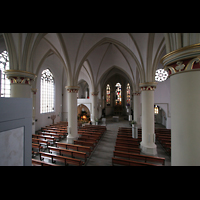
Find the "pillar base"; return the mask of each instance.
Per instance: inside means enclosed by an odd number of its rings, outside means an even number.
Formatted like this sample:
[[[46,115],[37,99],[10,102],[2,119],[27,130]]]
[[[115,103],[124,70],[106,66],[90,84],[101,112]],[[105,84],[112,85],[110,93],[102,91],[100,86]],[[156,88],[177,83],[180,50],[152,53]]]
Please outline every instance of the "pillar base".
[[[70,144],[74,144],[74,140],[77,140],[79,138],[77,137],[73,137],[69,135],[67,137],[67,143]]]
[[[145,145],[141,142],[140,144],[141,152],[148,155],[156,156],[157,154],[157,145],[153,144],[149,146],[147,145]]]

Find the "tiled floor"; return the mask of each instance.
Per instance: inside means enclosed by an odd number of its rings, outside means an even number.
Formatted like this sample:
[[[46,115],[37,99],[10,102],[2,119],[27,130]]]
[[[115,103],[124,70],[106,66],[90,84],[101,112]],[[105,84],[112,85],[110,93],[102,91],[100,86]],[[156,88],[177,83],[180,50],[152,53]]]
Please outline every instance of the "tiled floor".
[[[120,116],[119,122],[114,122],[113,123],[112,118],[107,118],[107,130],[102,137],[97,146],[90,157],[87,161],[85,165],[88,166],[112,166],[112,161],[113,153],[117,135],[118,129],[120,127],[130,127],[129,122],[121,117]],[[165,166],[171,166],[171,157],[167,155],[165,151],[162,146],[158,143],[156,143],[157,147],[158,158],[159,157],[164,157],[165,159]]]

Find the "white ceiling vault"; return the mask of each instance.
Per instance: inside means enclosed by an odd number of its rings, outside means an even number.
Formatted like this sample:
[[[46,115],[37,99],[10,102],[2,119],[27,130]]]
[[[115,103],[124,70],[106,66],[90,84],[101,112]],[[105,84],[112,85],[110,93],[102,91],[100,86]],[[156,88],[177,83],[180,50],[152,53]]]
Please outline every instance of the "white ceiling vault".
[[[10,62],[10,68],[27,71],[37,74],[47,58],[52,61],[54,67],[60,69],[60,67],[64,68],[67,75],[66,79],[69,86],[75,86],[78,84],[79,74],[83,72],[87,74],[91,82],[93,90],[97,90],[100,84],[105,84],[104,82],[108,77],[108,73],[113,74],[115,70],[119,74],[121,72],[130,82],[134,90],[138,90],[139,82],[153,82],[155,79],[155,71],[157,68],[161,68],[160,59],[166,54],[165,37],[168,37],[168,49],[170,49],[170,39],[173,35],[169,37],[169,36],[162,33],[2,33],[9,54]]]

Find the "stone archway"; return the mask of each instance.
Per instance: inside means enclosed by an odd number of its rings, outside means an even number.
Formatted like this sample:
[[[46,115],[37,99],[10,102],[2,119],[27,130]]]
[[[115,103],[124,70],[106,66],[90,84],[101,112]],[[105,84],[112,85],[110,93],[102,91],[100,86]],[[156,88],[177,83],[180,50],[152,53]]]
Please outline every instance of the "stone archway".
[[[166,113],[162,107],[156,104],[154,105],[154,109],[156,105],[158,109],[158,114],[153,113],[155,114],[155,124],[159,124],[165,126],[166,128]]]
[[[91,121],[90,116],[90,111],[88,107],[85,105],[81,104],[77,106],[77,118],[78,122],[83,123],[89,123],[87,122]]]

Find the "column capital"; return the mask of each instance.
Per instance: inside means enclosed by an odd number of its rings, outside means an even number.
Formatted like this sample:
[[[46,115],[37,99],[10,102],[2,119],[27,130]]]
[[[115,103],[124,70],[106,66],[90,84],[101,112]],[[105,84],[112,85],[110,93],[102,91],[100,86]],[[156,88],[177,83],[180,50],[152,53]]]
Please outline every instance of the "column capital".
[[[65,87],[69,93],[78,93],[79,87],[80,86],[65,86]]]
[[[31,81],[35,81],[35,78],[38,76],[30,72],[26,71],[16,70],[12,70],[12,69],[10,70],[5,70],[5,73],[8,79],[10,79],[12,84],[26,84],[31,85]]]
[[[187,46],[171,52],[167,54],[163,57],[162,58],[160,62],[164,65],[164,69],[167,71],[168,71],[169,76],[177,74],[182,73],[188,72],[196,70],[200,70],[200,43],[196,44],[195,44]]]
[[[200,70],[200,56],[197,57],[183,60],[180,60],[177,62],[170,64],[170,66],[165,66],[164,70],[165,69],[168,72],[169,76],[181,73],[193,71],[198,70]]]
[[[142,93],[139,91],[135,91],[133,94],[133,95],[138,96]]]
[[[97,96],[99,92],[98,91],[96,92],[92,92],[91,95],[93,96]]]
[[[157,82],[147,82],[143,83],[140,83],[139,86],[141,89],[141,91],[154,91],[156,88]]]
[[[33,93],[34,94],[38,93],[37,92],[37,88],[32,88],[31,90]]]

